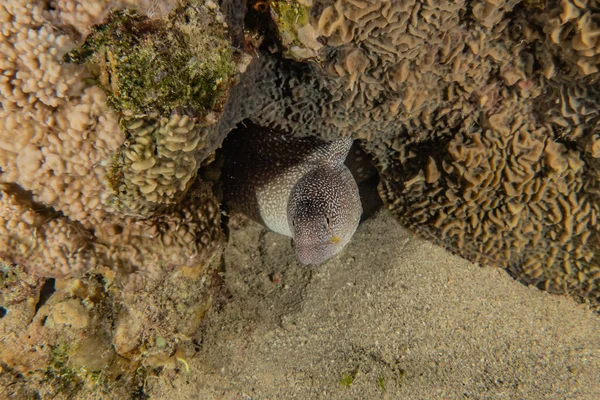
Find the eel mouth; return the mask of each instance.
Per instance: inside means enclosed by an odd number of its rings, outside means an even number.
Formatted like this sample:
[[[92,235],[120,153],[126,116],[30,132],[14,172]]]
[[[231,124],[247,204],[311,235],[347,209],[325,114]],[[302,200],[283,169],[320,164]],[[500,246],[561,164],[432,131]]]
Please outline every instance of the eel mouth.
[[[294,249],[297,257],[301,264],[306,265],[317,265],[325,262],[337,254],[338,250],[334,246],[331,241],[313,244],[302,244],[294,243]],[[338,242],[340,240],[338,236]]]
[[[295,252],[300,262],[305,265],[314,265],[321,264],[333,257],[341,250],[336,245],[341,242],[341,238],[338,236],[334,236],[326,242],[315,244],[294,245]]]

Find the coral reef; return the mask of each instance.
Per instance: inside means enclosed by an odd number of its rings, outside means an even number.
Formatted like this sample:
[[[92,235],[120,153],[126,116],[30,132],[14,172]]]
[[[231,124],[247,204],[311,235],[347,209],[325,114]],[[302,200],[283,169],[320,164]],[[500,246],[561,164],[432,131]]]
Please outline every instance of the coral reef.
[[[161,365],[176,356],[184,360],[185,334],[198,325],[211,302],[209,283],[224,242],[219,205],[210,182],[194,179],[202,163],[209,163],[219,141],[217,125],[231,85],[245,61],[225,63],[233,56],[222,19],[215,4],[144,1],[1,1],[0,6],[0,70],[0,257],[4,274],[0,300],[1,322],[0,376],[20,388],[23,395],[72,396],[76,392],[92,394],[95,385],[122,386],[123,397],[129,397],[144,379],[135,372],[138,367]],[[169,105],[156,93],[146,98],[155,101],[142,107],[129,97],[126,104],[135,104],[141,108],[117,107],[116,94],[102,84],[107,77],[115,85],[117,73],[127,82],[118,65],[110,64],[112,75],[103,73],[100,61],[77,65],[70,52],[83,43],[91,60],[111,47],[107,41],[94,53],[84,43],[85,37],[108,25],[92,26],[109,17],[110,11],[134,5],[139,11],[116,12],[111,15],[134,15],[156,34],[170,33],[195,40],[180,42],[181,51],[189,50],[187,62],[198,59],[183,82],[204,66],[197,79],[206,79],[205,95],[189,92],[199,101],[194,109],[187,109],[188,100],[174,93],[185,104]],[[174,280],[168,287],[172,304],[148,309],[149,291]],[[125,347],[113,326],[126,326],[130,331],[133,346]],[[45,278],[56,278],[57,291],[42,302]],[[115,385],[114,379],[125,371],[128,379]],[[153,325],[152,320],[165,320],[165,326]],[[83,292],[72,285],[94,288]],[[170,60],[162,59],[174,68],[181,67]],[[173,86],[165,86],[167,98]],[[139,302],[134,293],[147,300]],[[208,25],[215,27],[208,35]],[[155,336],[162,338],[156,346]]]
[[[185,369],[185,359],[195,352],[187,336],[197,329],[212,302],[209,287],[213,284],[210,278],[184,270],[143,280],[144,287],[128,287],[126,297],[121,296],[122,287],[109,275],[92,274],[83,277],[63,280],[43,280],[27,274],[19,267],[10,267],[0,263],[0,283],[5,288],[0,294],[0,303],[5,311],[0,321],[1,346],[0,351],[0,379],[3,383],[0,394],[3,398],[18,395],[24,398],[37,397],[103,398],[108,397],[135,398],[143,392],[144,379],[155,374],[154,368],[172,368]]]
[[[1,305],[2,361],[15,377],[39,366],[82,381],[64,368],[64,359],[82,366],[103,356],[79,351],[87,341],[111,354],[94,368],[105,372],[123,356],[139,367],[145,361],[164,366],[185,365],[185,336],[197,327],[210,302],[209,283],[224,240],[219,205],[211,180],[199,169],[210,164],[225,136],[243,120],[299,136],[313,135],[329,140],[352,135],[374,160],[380,176],[380,196],[403,225],[471,260],[507,269],[517,279],[555,293],[569,293],[598,307],[600,300],[599,224],[600,164],[599,94],[600,6],[597,0],[492,0],[421,1],[333,0],[223,1],[220,7],[215,1],[49,0],[0,1],[0,254],[6,273]],[[61,286],[44,305],[39,302],[43,278],[54,277]],[[42,336],[49,339],[46,349],[33,346]],[[27,341],[18,342],[19,332],[32,332]]]
[[[153,265],[160,269],[203,263],[222,241],[218,205],[209,185],[198,182],[196,191],[185,200],[202,161],[209,158],[218,140],[211,138],[238,64],[225,62],[232,54],[217,10],[200,4],[184,6],[161,19],[151,19],[131,11],[115,12],[109,22],[94,29],[89,26],[74,33],[70,20],[97,22],[108,15],[108,8],[128,5],[109,1],[101,7],[94,3],[81,2],[73,9],[61,2],[11,2],[2,5],[3,23],[2,107],[0,122],[0,181],[6,183],[2,189],[4,227],[0,235],[3,259],[41,276],[73,276],[103,265],[122,272],[133,272],[144,266]],[[165,78],[157,91],[134,80],[141,68],[135,69],[135,62],[145,62],[152,58],[155,69],[148,69],[144,79],[156,81],[151,73],[170,75],[169,66],[181,71],[181,63],[199,60],[175,78],[184,82],[193,78],[209,86],[182,99],[183,84]],[[126,56],[124,49],[110,43],[109,36],[126,37],[126,27],[139,30],[143,24],[149,36],[167,33],[162,44],[173,50],[180,46],[171,58],[160,57],[165,53],[159,46],[152,51],[152,40],[132,36],[121,44],[135,48],[141,60]],[[85,52],[87,58],[102,57],[113,60],[109,65],[96,62],[81,66],[63,61]],[[90,33],[89,39],[72,54],[77,36]],[[176,5],[148,2],[164,11]],[[192,97],[197,101],[190,110],[180,104],[189,104]],[[101,84],[110,81],[113,92]],[[203,36],[209,25],[216,28]],[[137,87],[141,91],[131,92],[130,87]],[[141,89],[147,89],[145,101]],[[204,56],[214,52],[214,59]]]
[[[120,211],[134,215],[148,216],[159,209],[179,202],[193,181],[200,162],[214,151],[214,136],[218,136],[217,124],[227,97],[228,89],[233,83],[239,68],[243,68],[244,59],[235,54],[227,37],[222,15],[213,7],[205,6],[201,3],[191,2],[162,19],[151,19],[129,10],[113,12],[103,24],[93,29],[83,45],[66,56],[68,61],[86,65],[107,95],[107,103],[119,114],[119,122],[125,134],[123,145],[114,157],[109,178],[110,185],[114,192],[114,201]]]

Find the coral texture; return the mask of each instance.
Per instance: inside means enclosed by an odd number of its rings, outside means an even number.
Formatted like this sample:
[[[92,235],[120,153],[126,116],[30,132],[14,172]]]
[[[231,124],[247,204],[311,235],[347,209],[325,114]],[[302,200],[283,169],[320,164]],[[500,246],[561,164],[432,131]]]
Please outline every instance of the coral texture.
[[[197,328],[211,303],[210,278],[223,241],[219,205],[210,184],[194,177],[203,162],[208,163],[219,140],[206,135],[214,130],[238,65],[228,65],[227,80],[215,82],[224,76],[215,74],[203,106],[190,113],[182,109],[160,114],[158,106],[132,110],[115,107],[114,95],[95,74],[102,67],[65,62],[75,48],[112,9],[135,4],[142,13],[170,21],[168,14],[178,2],[79,1],[0,1],[0,93],[0,374],[0,380],[19,397],[72,397],[77,393],[83,398],[100,398],[102,393],[124,398],[135,397],[146,374],[145,366],[169,366],[185,358],[186,340],[179,337]],[[228,54],[223,25],[215,8],[195,6],[196,21],[213,23],[218,29],[196,41],[196,50],[214,43]],[[161,295],[150,305],[150,291],[162,293],[161,287],[170,292],[168,305],[162,304]],[[205,63],[204,76],[210,76],[216,64]],[[151,321],[165,321],[159,327]]]
[[[0,38],[2,107],[0,111],[0,173],[3,228],[0,234],[2,257],[6,262],[20,264],[28,271],[43,276],[61,277],[81,274],[93,268],[105,266],[126,274],[149,266],[165,270],[174,266],[203,264],[222,241],[218,204],[209,186],[199,181],[196,188],[190,191],[197,170],[214,149],[216,140],[207,138],[216,124],[237,66],[226,63],[231,54],[218,10],[200,4],[183,10],[194,14],[192,18],[184,12],[175,12],[176,17],[165,16],[178,2],[45,2],[13,1],[0,4],[2,31]],[[97,37],[91,25],[107,17],[111,9],[134,4],[154,20],[132,11],[124,12],[151,27],[155,35],[165,32],[193,39],[201,30],[205,35],[193,41],[179,40],[179,54],[170,46],[180,58],[214,54],[214,62],[205,57],[200,63],[190,65],[194,74],[207,85],[192,111],[183,109],[188,101],[173,107],[167,89],[162,97],[140,84],[135,94],[116,83],[131,84],[134,60],[128,60],[104,38],[99,49],[89,49],[88,42],[82,48],[91,57],[97,52],[119,56],[120,64],[113,58],[108,72],[105,64],[79,65],[67,62],[76,42],[88,35],[91,40]],[[138,107],[122,107],[123,99],[105,88],[106,79],[110,79],[116,92],[131,93],[126,102]],[[154,72],[163,75],[167,66],[159,63],[160,57],[155,54]],[[138,45],[138,56],[144,60],[153,55]],[[106,33],[108,28],[104,25],[97,29]],[[129,67],[129,77],[121,71]],[[194,27],[184,21],[196,21]],[[186,201],[183,196],[192,192]]]
[[[0,285],[7,290],[0,291],[0,302],[3,312],[0,318],[0,380],[3,384],[0,393],[3,397],[33,398],[38,397],[64,397],[97,399],[109,397],[134,398],[143,388],[143,381],[155,367],[165,368],[184,367],[186,355],[191,355],[190,347],[185,338],[197,329],[212,301],[210,291],[211,279],[182,269],[168,276],[159,275],[141,280],[143,286],[128,286],[125,292],[110,273],[63,280],[57,279],[42,280],[25,273],[21,267],[8,266],[0,263]]]
[[[308,24],[317,34],[321,47],[310,50],[316,54],[299,63],[274,58],[261,60],[263,73],[254,96],[261,112],[250,117],[259,124],[303,135],[317,135],[330,139],[349,134],[358,139],[375,158],[382,180],[379,193],[402,223],[451,250],[474,261],[506,268],[519,280],[556,293],[568,293],[600,303],[600,261],[598,257],[598,138],[598,2],[438,1],[368,1],[327,0],[311,2]],[[287,28],[279,23],[281,7],[273,7],[274,28],[282,28],[280,45],[286,57],[298,60],[290,51],[294,42],[285,39]]]
[[[504,267],[521,280],[555,292],[569,292],[594,299],[598,297],[598,264],[595,258],[598,207],[596,203],[600,147],[597,110],[597,2],[469,2],[289,1],[249,6],[249,11],[269,15],[282,53],[298,63],[265,55],[256,58],[226,103],[211,104],[212,110],[188,116],[180,103],[161,102],[161,107],[149,107],[153,100],[126,90],[128,65],[134,65],[117,46],[97,46],[92,33],[86,45],[99,70],[93,71],[117,115],[107,110],[96,87],[85,87],[81,78],[87,73],[73,64],[56,64],[67,71],[57,76],[76,81],[50,86],[54,92],[36,90],[35,100],[25,100],[19,89],[28,85],[12,79],[15,113],[5,120],[9,127],[25,126],[20,107],[51,101],[54,111],[61,103],[75,115],[62,125],[60,119],[44,118],[61,134],[87,130],[101,145],[83,153],[92,160],[78,160],[83,154],[56,141],[34,147],[25,138],[20,146],[11,143],[3,158],[3,179],[33,192],[35,201],[50,206],[87,227],[113,213],[113,208],[130,215],[148,215],[179,202],[190,186],[201,161],[211,154],[234,123],[247,117],[262,125],[302,135],[320,135],[329,140],[347,134],[359,139],[376,160],[382,178],[381,195],[401,221],[420,233],[473,260]],[[97,184],[67,183],[64,196],[51,179],[39,179],[44,170],[73,177],[71,163],[96,167]],[[79,104],[74,96],[64,101],[66,88],[80,91]],[[218,7],[207,3],[202,10],[215,10],[214,19],[219,24]],[[200,29],[215,29],[222,38],[224,28],[208,24]],[[148,51],[132,37],[143,60]],[[240,71],[244,65],[228,56]],[[33,127],[46,133],[47,125]],[[79,167],[82,177],[90,170]],[[51,154],[69,154],[60,159]],[[161,23],[173,25],[173,18]]]
[[[597,0],[457,0],[453,1],[305,0],[252,1],[222,0],[229,26],[215,1],[51,0],[0,0],[0,253],[4,285],[0,312],[20,318],[2,317],[0,359],[16,374],[49,365],[57,376],[67,374],[64,361],[107,371],[120,356],[131,358],[136,369],[144,356],[148,365],[185,365],[181,344],[198,326],[209,304],[210,267],[223,242],[219,204],[200,168],[209,164],[226,135],[243,119],[298,136],[317,136],[329,140],[351,135],[371,154],[380,173],[380,195],[400,222],[422,235],[471,260],[507,269],[518,280],[557,293],[569,293],[600,306],[599,212],[600,180],[600,130],[599,126],[600,6]],[[44,304],[42,277],[55,277],[62,287]],[[25,342],[19,339],[22,332],[32,334]],[[50,345],[35,347],[44,337]],[[68,278],[90,273],[80,280]],[[143,292],[147,302],[135,296]]]
[[[108,103],[117,113],[126,139],[113,159],[109,181],[114,193],[114,202],[120,211],[134,215],[148,216],[159,209],[179,202],[193,181],[200,162],[214,151],[215,136],[219,136],[217,125],[230,87],[233,83],[238,69],[227,35],[223,18],[216,8],[206,6],[199,2],[192,2],[175,10],[166,18],[152,19],[129,10],[112,12],[103,24],[93,29],[84,44],[69,54],[65,59],[81,64],[85,63],[106,94]]]

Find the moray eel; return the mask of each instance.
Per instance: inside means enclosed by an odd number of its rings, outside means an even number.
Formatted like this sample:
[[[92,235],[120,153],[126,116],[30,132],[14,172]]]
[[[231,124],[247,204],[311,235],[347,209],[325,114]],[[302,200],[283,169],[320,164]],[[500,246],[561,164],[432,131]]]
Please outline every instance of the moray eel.
[[[342,138],[333,142],[326,142],[313,137],[297,138],[270,130],[254,127],[250,127],[228,137],[224,144],[225,162],[222,173],[224,199],[232,210],[241,212],[275,232],[292,238],[296,254],[301,264],[319,264],[338,254],[350,241],[360,221],[362,208],[357,184],[344,162],[353,142],[351,138]]]

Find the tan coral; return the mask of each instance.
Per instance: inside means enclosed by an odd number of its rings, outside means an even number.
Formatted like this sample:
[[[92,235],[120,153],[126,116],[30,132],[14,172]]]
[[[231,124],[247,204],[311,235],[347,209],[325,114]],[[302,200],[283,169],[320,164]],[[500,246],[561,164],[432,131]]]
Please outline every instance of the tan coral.
[[[122,127],[107,106],[105,93],[94,85],[86,68],[64,62],[63,58],[110,10],[132,4],[153,16],[160,16],[179,2],[164,1],[40,1],[0,2],[0,182],[0,264],[16,277],[14,286],[1,276],[4,290],[0,295],[2,310],[10,316],[0,320],[0,360],[17,374],[27,372],[46,385],[44,396],[60,396],[63,384],[82,386],[86,379],[96,379],[94,384],[109,378],[110,370],[132,372],[139,364],[116,358],[113,346],[113,320],[119,310],[133,306],[133,298],[123,299],[122,290],[140,294],[154,280],[160,281],[175,269],[195,271],[195,279],[184,278],[168,288],[184,291],[171,295],[172,308],[139,317],[145,321],[155,318],[169,322],[166,311],[182,313],[178,325],[164,324],[171,329],[164,334],[170,343],[181,342],[173,337],[181,332],[189,334],[197,328],[210,302],[207,276],[223,242],[219,205],[209,184],[199,181],[192,187],[198,168],[218,144],[213,138],[209,149],[186,158],[187,153],[210,146],[204,142],[207,126],[215,127],[219,116],[209,112],[194,121],[177,115],[157,120],[155,144],[159,157],[152,167],[139,163],[151,159],[143,150],[144,159],[128,163],[129,170],[148,171],[145,183],[139,186],[139,193],[150,196],[155,193],[157,203],[163,201],[160,215],[145,219],[122,216],[115,207],[111,173],[129,132],[144,126]],[[177,180],[178,195],[170,197],[162,178],[170,172]],[[47,299],[48,291],[42,277],[56,277],[56,292]],[[128,378],[118,397],[128,397],[134,382]],[[189,309],[181,304],[192,291],[197,301]],[[184,154],[171,165],[167,162],[173,153]],[[101,371],[102,378],[89,376],[87,370]],[[143,315],[147,303],[134,305]],[[144,144],[140,134],[133,146]],[[137,342],[129,349],[134,350],[142,342]],[[167,354],[171,346],[159,350]],[[69,279],[87,274],[80,280]],[[153,326],[146,322],[146,332]],[[139,378],[136,371],[130,377]]]
[[[3,34],[0,38],[0,52],[3,60],[0,90],[3,98],[0,114],[0,181],[15,183],[34,194],[34,199],[63,212],[69,217],[89,227],[106,219],[112,211],[111,198],[113,194],[106,181],[112,162],[111,157],[125,139],[113,114],[106,108],[106,98],[98,87],[86,87],[83,79],[86,75],[85,67],[64,63],[63,56],[75,46],[74,38],[64,34],[74,27],[84,35],[93,23],[98,23],[112,7],[125,6],[128,2],[106,1],[102,3],[83,1],[58,1],[48,2],[12,2],[1,6]],[[148,1],[135,4],[153,16],[162,15],[178,2],[153,2]],[[16,129],[20,132],[18,141],[12,140]],[[71,26],[69,30],[62,30],[61,26]],[[45,23],[47,17],[52,23]]]
[[[472,9],[473,16],[484,26],[488,28],[491,28],[498,24],[503,18],[506,12],[510,12],[514,6],[519,2],[515,0],[504,1],[506,0],[480,0],[473,2]]]
[[[153,18],[159,18],[167,14],[178,4],[177,0],[98,0],[50,0],[47,5],[42,14],[47,20],[56,26],[69,26],[74,28],[83,36],[87,35],[93,25],[101,23],[103,19],[107,16],[111,9],[122,7],[135,8]]]
[[[51,110],[41,106],[34,118],[26,108],[0,114],[2,124],[0,128],[0,166],[3,172],[0,179],[5,182],[13,182],[34,193],[34,199],[63,212],[74,220],[81,221],[85,226],[102,221],[110,210],[109,201],[111,193],[106,187],[106,177],[110,164],[110,157],[123,140],[123,136],[113,116],[103,104],[105,97],[100,88],[90,87],[83,92],[83,96],[56,110]],[[11,140],[16,128],[20,130],[19,141]]]
[[[63,63],[63,56],[75,46],[73,39],[45,22],[45,2],[17,2],[2,5],[4,35],[0,36],[0,52],[4,61],[1,90],[3,97],[0,115],[0,181],[14,183],[33,193],[35,200],[61,211],[74,220],[80,221],[88,227],[104,219],[111,208],[107,205],[111,192],[106,190],[104,180],[108,169],[107,160],[124,139],[113,116],[105,106],[105,95],[96,87],[86,87],[83,78],[87,75],[83,67]],[[13,140],[18,130],[18,140]]]
[[[132,280],[131,289],[135,288],[136,276],[142,279],[146,276],[160,276],[178,266],[205,266],[220,249],[224,240],[220,225],[220,212],[218,203],[212,193],[210,185],[204,183],[192,188],[190,193],[182,203],[169,209],[162,215],[149,220],[137,220],[132,217],[126,217],[111,224],[104,224],[96,229],[96,252],[104,257],[105,263],[126,276],[130,273],[139,274],[124,280]]]
[[[560,136],[571,141],[585,141],[589,134],[596,126],[600,119],[597,110],[597,99],[600,92],[595,84],[589,82],[590,78],[593,83],[594,76],[584,78],[581,82],[567,80],[562,84],[563,77],[556,77],[562,83],[558,85],[553,84],[547,92],[545,99],[546,103],[549,104],[549,121],[555,128],[557,132],[560,132]]]
[[[91,269],[108,266],[122,273],[129,273],[153,266],[160,271],[167,271],[176,266],[194,266],[206,263],[218,250],[223,240],[220,228],[220,214],[218,204],[212,195],[210,187],[206,184],[199,188],[195,188],[187,201],[176,209],[157,220],[139,221],[129,217],[121,221],[97,226],[93,234],[80,225],[49,211],[42,212],[34,211],[34,205],[27,200],[5,191],[0,191],[0,242],[1,248],[0,257],[4,262],[22,265],[28,271],[36,275],[54,277],[77,276]]]
[[[211,123],[216,120],[209,116],[201,121],[176,114],[169,118],[162,118],[157,121],[150,118],[127,118],[122,121],[126,132],[131,139],[126,145],[123,154],[123,166],[119,168],[119,173],[123,174],[124,181],[118,190],[131,190],[132,186],[138,189],[133,192],[124,192],[119,194],[119,201],[127,204],[128,210],[142,214],[148,213],[139,197],[144,198],[146,202],[151,204],[166,205],[174,204],[180,200],[181,193],[185,193],[195,177],[198,167],[197,152],[204,148],[206,139],[211,132]]]
[[[477,261],[506,267],[518,277],[554,292],[574,291],[583,296],[598,294],[598,288],[591,285],[597,278],[593,249],[598,245],[595,238],[590,242],[590,232],[598,229],[596,223],[599,208],[582,193],[584,164],[579,155],[549,138],[549,132],[526,119],[526,111],[509,109],[489,117],[489,122],[483,125],[484,131],[458,133],[449,143],[447,148],[449,157],[442,160],[446,174],[443,180],[419,181],[417,185],[405,185],[395,204],[388,194],[399,190],[384,174],[384,187],[392,206],[405,224],[417,227],[429,237],[438,240]],[[561,256],[541,257],[539,252],[532,249],[557,249]],[[432,169],[430,160],[426,172]],[[582,287],[581,281],[589,283]]]
[[[23,265],[26,269],[40,276],[47,276],[60,277],[70,275],[77,275],[95,265],[97,261],[89,242],[90,234],[81,227],[65,218],[50,212],[42,214],[34,210],[33,205],[26,200],[8,192],[5,186],[0,192],[0,242],[1,246],[0,257],[4,262]]]
[[[600,27],[597,14],[598,4],[596,0],[573,1],[569,0],[561,0],[559,4],[553,7],[548,7],[541,16],[548,41],[561,49],[561,57],[570,63],[582,75],[590,75],[600,71]]]
[[[84,67],[65,63],[62,57],[74,47],[77,36],[73,29],[60,29],[76,17],[83,17],[76,26],[85,35],[88,23],[96,23],[108,10],[90,2],[12,2],[0,6],[3,34],[0,38],[0,52],[3,56],[2,107],[0,111],[0,182],[6,183],[2,189],[2,217],[6,224],[0,235],[4,261],[20,263],[30,272],[43,276],[77,275],[104,264],[122,272],[135,271],[150,263],[160,269],[202,262],[204,256],[208,257],[221,241],[218,208],[210,189],[202,194],[193,208],[179,209],[184,216],[173,215],[166,227],[156,228],[165,221],[138,221],[134,218],[121,219],[114,202],[114,188],[111,184],[117,150],[122,149],[131,130],[147,130],[145,126],[132,126],[136,121],[122,128],[106,104],[106,97],[101,89],[84,80],[88,76]],[[205,127],[216,125],[217,117],[208,112],[200,121],[176,116],[159,120],[156,125],[157,142],[143,142],[150,132],[139,136],[131,146],[130,156],[141,145],[143,157],[129,162],[124,170],[140,189],[131,195],[145,196],[164,207],[179,202],[195,177],[200,162],[207,154],[188,153],[205,147]],[[157,16],[177,2],[143,2],[136,5]],[[164,252],[154,253],[153,248],[164,236],[169,238]],[[102,4],[118,7],[128,3],[112,1]],[[156,161],[148,151],[159,154]]]
[[[67,36],[44,24],[42,5],[26,1],[11,1],[0,5],[0,19],[2,34],[0,38],[0,53],[2,60],[0,82],[0,90],[4,111],[11,110],[17,107],[33,107],[29,112],[34,114],[41,105],[56,107],[65,102],[68,96],[77,95],[83,87],[82,78],[83,70],[76,66],[62,64],[62,57],[75,46],[72,40]]]
[[[320,1],[312,10],[322,10],[319,14],[311,13],[311,25],[328,45],[319,54],[318,62],[331,76],[343,78],[346,82],[344,90],[353,92],[353,107],[362,107],[384,126],[402,120],[431,115],[443,101],[452,102],[447,96],[448,85],[459,85],[458,97],[467,97],[484,86],[494,68],[500,68],[508,86],[518,85],[518,89],[532,98],[540,94],[539,85],[530,79],[532,74],[533,56],[526,54],[516,59],[509,49],[514,43],[504,43],[502,28],[497,28],[506,12],[511,11],[516,2],[489,2],[488,6],[499,11],[486,28],[476,26],[469,30],[460,25],[461,11],[465,5],[463,1],[421,3],[416,1],[389,3],[372,1],[358,2],[338,1]],[[359,136],[367,138],[371,129],[359,129]],[[489,102],[489,97],[484,97],[481,102]],[[528,40],[535,40],[533,33]],[[480,9],[474,6],[474,13]],[[387,100],[381,106],[382,98]],[[335,47],[335,52],[328,51]]]

